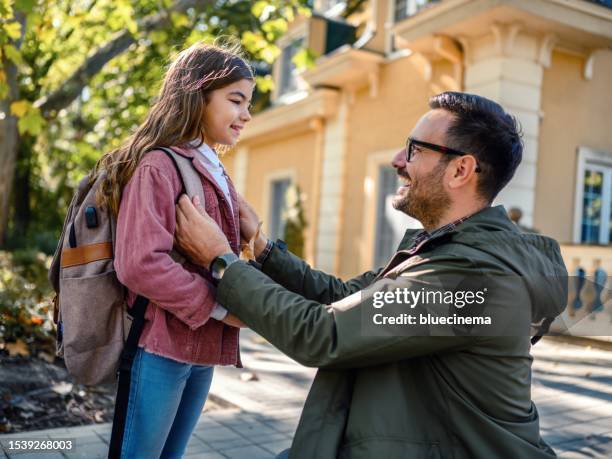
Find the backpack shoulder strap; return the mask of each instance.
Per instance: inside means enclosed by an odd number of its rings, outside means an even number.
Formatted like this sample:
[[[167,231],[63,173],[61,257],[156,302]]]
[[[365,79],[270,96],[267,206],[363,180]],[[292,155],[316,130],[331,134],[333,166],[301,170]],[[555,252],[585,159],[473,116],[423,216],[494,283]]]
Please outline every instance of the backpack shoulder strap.
[[[201,180],[199,174],[190,159],[180,155],[170,148],[162,147],[156,147],[165,153],[173,161],[181,179],[183,186],[183,190],[189,197],[191,199],[195,196],[199,197],[202,207],[205,207],[205,198]],[[175,249],[173,249],[170,253],[171,258],[178,263],[183,264],[186,260],[184,256]]]
[[[185,193],[191,198],[198,196],[203,207],[205,203],[205,199],[203,191],[201,179],[190,158],[187,158],[177,153],[172,149],[164,147],[158,147],[158,149],[164,151],[173,161],[182,181]]]

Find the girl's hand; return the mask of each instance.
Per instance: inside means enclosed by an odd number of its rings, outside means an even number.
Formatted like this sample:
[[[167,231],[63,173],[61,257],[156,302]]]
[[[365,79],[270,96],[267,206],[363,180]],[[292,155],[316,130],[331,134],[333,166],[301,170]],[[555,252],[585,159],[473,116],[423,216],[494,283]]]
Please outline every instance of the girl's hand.
[[[256,257],[265,249],[268,239],[260,228],[262,223],[253,207],[238,193],[240,230],[241,234],[241,246],[249,245],[249,247],[252,247],[253,256]],[[251,246],[251,240],[253,243]]]
[[[239,213],[239,217],[241,237],[241,241],[244,243],[248,243],[256,234],[260,224],[260,220],[257,214],[251,205],[238,193]]]
[[[242,321],[232,314],[228,313],[224,319],[221,321],[228,325],[238,328],[247,328],[247,327]]]

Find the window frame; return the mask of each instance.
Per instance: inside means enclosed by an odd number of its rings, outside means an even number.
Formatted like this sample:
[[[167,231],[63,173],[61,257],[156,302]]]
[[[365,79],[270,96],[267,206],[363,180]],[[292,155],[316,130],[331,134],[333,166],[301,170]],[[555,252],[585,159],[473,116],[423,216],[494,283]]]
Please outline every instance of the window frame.
[[[385,222],[386,212],[386,202],[387,194],[383,194],[383,171],[386,170],[395,175],[395,182],[398,182],[396,174],[391,165],[383,163],[378,166],[377,180],[375,200],[375,224],[373,244],[373,266],[382,266],[390,258],[385,254],[383,248],[383,254],[379,252],[381,241],[382,232],[385,228],[385,224],[390,225],[388,221]],[[392,255],[393,247],[387,247],[391,252],[389,255]],[[379,259],[381,255],[384,256],[380,259]]]
[[[343,13],[347,6],[347,0],[323,0],[321,3],[321,12],[327,17],[338,17]]]
[[[296,40],[302,40],[303,46],[309,44],[309,23],[308,18],[298,18],[295,22],[290,25],[288,31],[277,41],[277,45],[281,52],[275,61],[273,67],[273,79],[275,83],[271,97],[273,104],[288,104],[299,100],[305,96],[305,91],[299,78],[296,81],[297,85],[294,90],[283,92],[281,85],[283,77],[283,57],[286,48],[292,45]]]
[[[432,5],[432,4],[439,3],[439,0],[424,0],[422,3],[418,0],[393,0],[393,12],[394,22],[397,23],[402,21],[413,16],[418,13],[422,10]],[[402,10],[399,5],[400,1],[404,4]]]
[[[283,180],[289,180],[290,185],[297,184],[296,175],[297,175],[295,169],[285,169],[274,171],[266,175],[264,181],[265,181],[263,201],[264,205],[263,214],[265,217],[263,223],[263,229],[265,233],[271,237],[272,223],[271,219],[273,182]]]
[[[584,196],[584,175],[587,169],[604,172],[604,182],[602,186],[604,191],[602,202],[602,225],[600,228],[599,245],[611,245],[612,241],[609,237],[610,227],[610,215],[612,204],[612,153],[597,150],[587,147],[582,146],[578,148],[577,160],[574,211],[573,242],[577,244],[592,245],[581,241],[582,231],[582,223],[584,210],[583,206]],[[606,189],[610,191],[606,194]],[[605,241],[607,235],[608,240]]]
[[[404,147],[400,146],[393,149],[373,151],[366,156],[366,172],[363,182],[363,193],[364,191],[362,226],[361,240],[358,247],[358,252],[360,260],[360,270],[363,272],[381,267],[375,265],[375,261],[377,220],[378,212],[377,204],[381,185],[379,179],[379,171],[381,167],[389,166],[395,154]]]
[[[289,42],[283,47],[279,58],[280,62],[280,68],[278,77],[279,91],[278,95],[281,97],[288,94],[293,94],[299,90],[299,82],[297,78],[297,72],[292,61],[295,56],[304,45],[305,39],[304,37],[296,37]],[[294,48],[295,53],[290,52],[289,48]],[[295,43],[299,43],[297,47]]]

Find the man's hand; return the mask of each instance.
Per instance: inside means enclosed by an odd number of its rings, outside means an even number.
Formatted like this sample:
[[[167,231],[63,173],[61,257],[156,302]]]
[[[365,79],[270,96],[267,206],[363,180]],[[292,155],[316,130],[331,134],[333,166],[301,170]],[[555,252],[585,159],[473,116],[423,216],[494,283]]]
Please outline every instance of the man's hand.
[[[181,252],[195,263],[209,270],[210,265],[215,258],[221,255],[232,252],[226,237],[215,221],[206,213],[197,196],[193,197],[193,205],[187,195],[182,195],[176,208],[176,223],[175,240]]]
[[[267,242],[267,238],[260,229],[261,222],[256,212],[250,204],[238,193],[240,230],[241,234],[241,244],[248,244],[256,235],[257,237],[254,242],[254,255],[258,256],[265,247]]]

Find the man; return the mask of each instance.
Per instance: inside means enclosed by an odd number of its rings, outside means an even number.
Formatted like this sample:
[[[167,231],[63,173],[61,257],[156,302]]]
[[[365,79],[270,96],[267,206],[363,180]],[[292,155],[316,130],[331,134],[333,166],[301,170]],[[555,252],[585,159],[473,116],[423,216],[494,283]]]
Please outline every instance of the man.
[[[551,458],[555,452],[540,438],[538,413],[530,397],[530,344],[528,332],[494,335],[459,327],[455,337],[424,327],[404,327],[401,332],[365,333],[363,318],[369,317],[373,292],[403,287],[415,293],[434,291],[437,276],[448,275],[476,279],[498,274],[521,279],[521,289],[498,288],[505,300],[496,306],[510,320],[527,308],[530,322],[549,321],[563,310],[567,294],[562,284],[541,279],[567,275],[557,242],[541,236],[521,234],[501,206],[489,206],[499,191],[510,181],[522,157],[522,144],[515,121],[498,104],[478,96],[459,93],[444,93],[430,99],[431,110],[419,120],[405,147],[391,161],[402,181],[394,199],[395,208],[421,221],[426,231],[409,230],[386,268],[368,272],[346,282],[311,268],[287,251],[282,241],[273,244],[257,232],[258,218],[248,204],[241,202],[241,235],[246,241],[256,234],[255,249],[261,268],[237,260],[214,222],[183,195],[177,208],[177,240],[182,249],[199,264],[210,268],[218,281],[217,301],[282,351],[302,364],[319,368],[308,397],[289,454],[290,458],[521,458]]]

